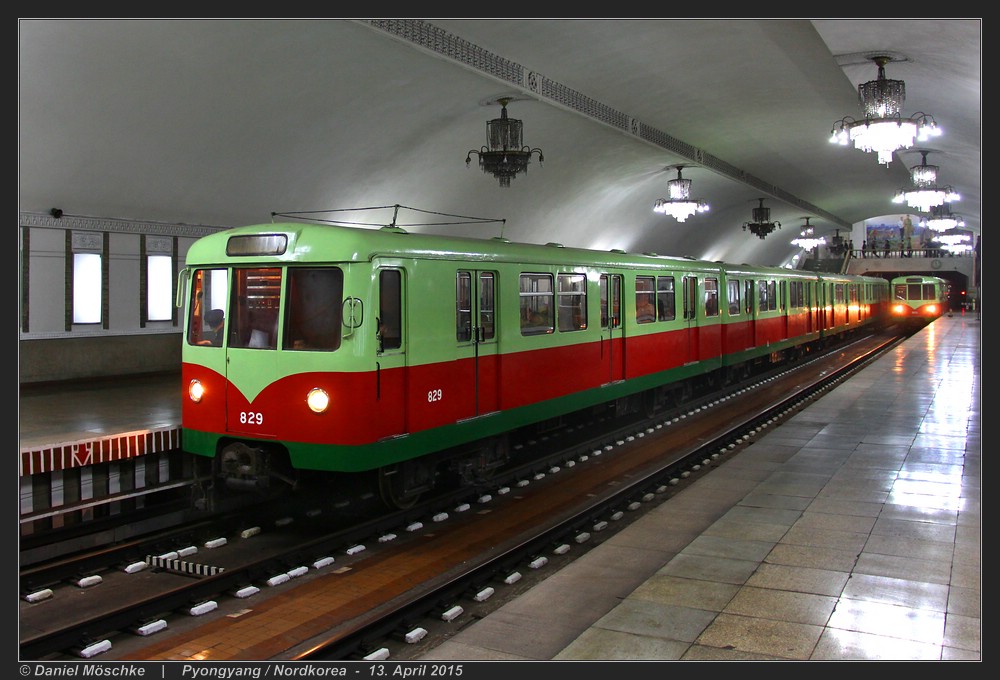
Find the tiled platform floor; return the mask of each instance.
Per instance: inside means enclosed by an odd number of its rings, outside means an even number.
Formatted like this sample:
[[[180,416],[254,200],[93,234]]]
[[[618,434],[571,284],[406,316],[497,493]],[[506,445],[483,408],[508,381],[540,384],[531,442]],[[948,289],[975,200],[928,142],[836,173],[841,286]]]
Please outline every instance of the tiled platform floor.
[[[751,446],[524,595],[460,631],[421,658],[435,660],[981,660],[982,602],[981,446],[981,319],[957,315],[940,319],[761,438]]]

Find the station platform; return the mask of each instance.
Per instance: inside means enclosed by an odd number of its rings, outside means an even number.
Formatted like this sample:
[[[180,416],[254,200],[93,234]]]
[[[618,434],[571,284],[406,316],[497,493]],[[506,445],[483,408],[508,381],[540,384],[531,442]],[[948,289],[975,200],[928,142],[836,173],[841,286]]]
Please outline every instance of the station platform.
[[[982,602],[981,447],[981,320],[957,314],[936,321],[763,436],[752,445],[525,594],[465,628],[420,657],[424,660],[631,660],[733,661],[934,660],[981,661]]]
[[[940,318],[710,472],[513,601],[476,622],[457,622],[455,634],[423,654],[421,660],[936,660],[981,661],[982,600],[981,451],[981,319],[957,314]],[[20,393],[21,515],[32,508],[31,492],[52,495],[53,484],[32,484],[31,479],[94,463],[102,456],[136,459],[150,450],[179,445],[181,385],[180,373],[87,385],[26,387]]]
[[[180,441],[182,385],[179,369],[176,373],[143,375],[125,378],[22,386],[19,391],[19,428],[20,476],[40,474],[139,456],[177,448]]]

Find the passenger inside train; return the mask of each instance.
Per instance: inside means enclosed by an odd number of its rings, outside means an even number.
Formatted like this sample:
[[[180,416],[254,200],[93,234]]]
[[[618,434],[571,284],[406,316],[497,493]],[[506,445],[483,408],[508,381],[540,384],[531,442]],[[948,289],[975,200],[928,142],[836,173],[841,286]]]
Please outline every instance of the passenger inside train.
[[[202,339],[197,344],[220,347],[224,336],[223,326],[224,328],[225,314],[221,309],[211,309],[205,315],[205,323],[208,328],[203,334]]]

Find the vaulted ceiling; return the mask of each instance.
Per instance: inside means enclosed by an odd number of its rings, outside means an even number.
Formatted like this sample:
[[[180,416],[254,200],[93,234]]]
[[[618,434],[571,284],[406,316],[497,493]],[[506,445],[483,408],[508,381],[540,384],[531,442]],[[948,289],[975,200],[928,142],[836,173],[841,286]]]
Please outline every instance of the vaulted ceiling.
[[[56,207],[68,215],[219,226],[271,222],[273,214],[295,213],[378,225],[392,219],[387,211],[313,212],[399,204],[429,212],[405,215],[406,223],[450,221],[431,213],[501,219],[502,223],[414,226],[413,231],[474,235],[606,249],[617,248],[758,264],[783,264],[799,250],[789,243],[808,218],[819,234],[848,233],[853,224],[869,219],[896,220],[903,209],[891,200],[897,189],[910,186],[909,167],[921,163],[921,150],[962,198],[952,206],[975,234],[981,227],[981,91],[982,23],[980,19],[436,19],[366,20],[330,19],[111,20],[23,19],[19,21],[19,211],[45,213]],[[880,166],[875,155],[827,142],[835,120],[862,117],[856,86],[877,76],[876,55],[890,56],[886,77],[906,81],[905,117],[920,111],[932,115],[945,134]],[[509,98],[508,115],[523,122],[524,144],[544,152],[505,188],[465,157],[486,144],[486,122],[500,115],[499,98]],[[652,211],[679,166],[711,210],[680,222]],[[761,199],[782,227],[762,240],[741,229]]]

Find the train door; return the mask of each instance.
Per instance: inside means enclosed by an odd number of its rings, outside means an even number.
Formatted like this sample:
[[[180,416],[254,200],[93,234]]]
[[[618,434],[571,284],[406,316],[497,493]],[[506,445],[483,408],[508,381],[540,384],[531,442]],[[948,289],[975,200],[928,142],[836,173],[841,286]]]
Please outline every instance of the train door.
[[[496,304],[496,289],[497,273],[491,271],[459,270],[456,275],[456,336],[459,358],[471,360],[471,370],[468,374],[469,385],[459,385],[464,393],[468,388],[472,397],[466,401],[469,410],[459,417],[471,417],[499,410],[498,358]]]
[[[698,360],[715,360],[721,358],[723,351],[721,341],[720,294],[718,277],[706,277],[704,281],[704,310],[705,320],[699,331],[699,345]]]
[[[819,308],[818,293],[817,288],[818,284],[814,281],[808,281],[806,284],[806,298],[805,302],[808,310],[810,322],[809,331],[816,332],[820,330]]]
[[[786,280],[778,280],[776,290],[777,298],[777,305],[780,316],[779,335],[779,339],[783,340],[788,338],[790,333],[789,318],[790,311],[787,284]]]
[[[767,345],[770,340],[770,317],[767,313],[769,310],[768,287],[768,280],[757,280],[757,288],[755,295],[757,302],[757,317],[755,325],[755,346],[759,347]]]
[[[377,427],[382,437],[406,433],[408,429],[406,399],[405,307],[403,270],[395,268],[379,268],[378,273],[377,292],[378,308],[376,314],[375,394],[378,406]]]
[[[698,348],[699,340],[697,321],[698,287],[697,276],[683,276],[682,281],[683,316],[686,326],[686,341],[687,352],[684,364],[698,360],[699,352]]]
[[[833,283],[827,284],[825,282],[821,282],[818,289],[820,294],[819,304],[821,309],[820,316],[821,330],[828,330],[831,326],[830,320],[832,317],[833,293]]]
[[[754,301],[756,296],[756,288],[754,280],[749,278],[744,280],[743,297],[743,303],[747,321],[747,331],[746,348],[755,347],[757,343],[756,330],[757,326]]]
[[[622,308],[622,299],[623,277],[619,274],[602,274],[599,279],[600,299],[601,344],[602,361],[606,361],[608,367],[607,382],[623,381],[625,374],[624,331]]]

